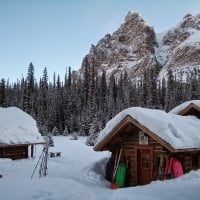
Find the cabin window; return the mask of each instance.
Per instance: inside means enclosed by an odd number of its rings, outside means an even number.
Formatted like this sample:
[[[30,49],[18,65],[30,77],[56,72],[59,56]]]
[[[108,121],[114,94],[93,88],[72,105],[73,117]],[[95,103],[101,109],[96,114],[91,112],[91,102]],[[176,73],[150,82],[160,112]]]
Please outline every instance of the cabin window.
[[[142,168],[150,168],[150,156],[148,155],[142,155],[141,163],[142,161],[141,165],[142,163]]]
[[[194,168],[199,167],[199,154],[193,154],[192,157],[192,167]]]
[[[144,132],[143,131],[139,131],[139,144],[142,145],[148,145],[148,136],[145,136]]]

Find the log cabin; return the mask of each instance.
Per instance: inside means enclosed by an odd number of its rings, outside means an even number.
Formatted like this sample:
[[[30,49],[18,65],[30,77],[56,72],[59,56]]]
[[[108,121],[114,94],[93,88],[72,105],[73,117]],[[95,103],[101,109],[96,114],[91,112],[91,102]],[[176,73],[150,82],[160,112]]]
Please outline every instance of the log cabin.
[[[200,120],[200,100],[190,100],[192,101],[188,101],[181,104],[170,111],[169,113],[172,113],[184,116],[192,115],[198,117]]]
[[[9,158],[15,160],[17,159],[28,158],[29,156],[33,157],[34,153],[34,146],[38,144],[44,144],[44,140],[41,135],[38,131],[36,124],[36,121],[29,115],[18,108],[14,107],[4,108],[0,107],[0,158]]]
[[[184,173],[188,173],[189,171],[199,169],[200,167],[200,122],[198,117],[200,112],[193,112],[194,106],[190,105],[192,112],[195,116],[183,116],[172,113],[166,113],[165,111],[135,107],[127,109],[121,112],[108,122],[105,128],[101,132],[94,148],[95,151],[111,151],[111,157],[113,160],[119,149],[124,149],[121,157],[122,162],[126,161],[127,165],[126,186],[131,186],[144,185],[156,180],[163,180],[164,172],[164,163],[161,168],[161,158],[164,158],[166,154],[171,154],[181,162]]]

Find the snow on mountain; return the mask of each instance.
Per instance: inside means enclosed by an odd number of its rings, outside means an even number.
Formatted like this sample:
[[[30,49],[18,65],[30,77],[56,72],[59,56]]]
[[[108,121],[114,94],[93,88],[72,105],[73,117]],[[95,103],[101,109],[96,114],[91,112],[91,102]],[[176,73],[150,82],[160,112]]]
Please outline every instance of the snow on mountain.
[[[161,33],[157,33],[156,36],[158,44],[158,45],[155,49],[155,55],[157,59],[157,60],[162,67],[166,62],[167,60],[167,54],[166,54],[168,46],[164,46],[163,43],[163,38],[166,33],[167,32],[163,32]]]
[[[200,54],[200,14],[195,16],[193,16],[189,14],[187,14],[179,24],[175,27],[166,32],[159,43],[159,46],[157,50],[157,58],[162,67],[162,68],[159,75],[161,78],[166,76],[166,75],[170,68],[173,71],[182,71],[186,73],[191,70],[195,67],[200,67],[200,60],[199,62]]]
[[[193,16],[190,14],[186,15],[179,24],[164,33],[156,34],[153,28],[149,26],[141,15],[133,12],[129,12],[125,19],[124,23],[112,34],[106,34],[96,45],[92,45],[89,53],[83,60],[81,70],[83,72],[86,65],[94,66],[96,71],[100,74],[105,69],[108,79],[112,73],[117,77],[126,70],[130,78],[135,80],[142,77],[145,69],[160,66],[160,71],[159,78],[165,77],[170,68],[172,71],[183,70],[186,72],[196,67],[200,67],[200,63],[199,59],[200,55],[200,14]],[[87,58],[87,62],[85,62]]]

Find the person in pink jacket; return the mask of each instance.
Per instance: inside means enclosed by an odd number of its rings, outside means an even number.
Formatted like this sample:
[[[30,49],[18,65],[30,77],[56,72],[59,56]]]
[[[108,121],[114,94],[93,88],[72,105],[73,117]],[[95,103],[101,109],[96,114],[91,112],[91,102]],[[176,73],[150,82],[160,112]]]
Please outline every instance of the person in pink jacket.
[[[183,175],[183,170],[181,162],[177,159],[168,154],[166,157],[166,159],[164,179],[169,179],[178,177],[182,175]]]

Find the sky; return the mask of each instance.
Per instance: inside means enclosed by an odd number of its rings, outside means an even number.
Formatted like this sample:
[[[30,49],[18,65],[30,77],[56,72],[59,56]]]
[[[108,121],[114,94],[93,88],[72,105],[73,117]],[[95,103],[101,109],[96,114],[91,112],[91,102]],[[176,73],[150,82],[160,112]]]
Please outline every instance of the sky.
[[[92,43],[96,45],[99,40],[107,33],[111,34],[120,27],[129,11],[133,11],[141,14],[148,24],[153,27],[156,33],[165,31],[179,23],[182,18],[188,13],[195,14],[200,13],[200,0],[142,0],[103,0],[0,0],[0,79],[4,78],[5,80],[9,79],[10,82],[15,82],[23,77],[27,77],[28,66],[32,61],[35,71],[35,77],[38,82],[46,66],[50,80],[52,80],[54,71],[63,80],[67,69],[70,65],[73,71],[81,68],[81,64],[84,56],[88,54]]]

